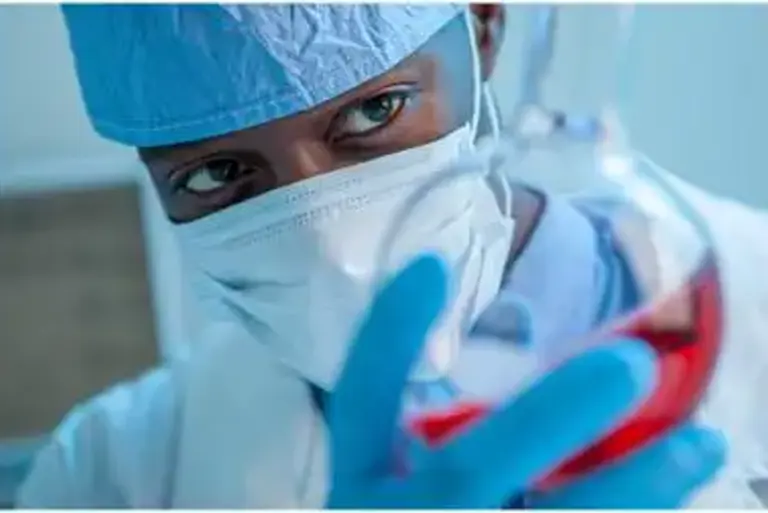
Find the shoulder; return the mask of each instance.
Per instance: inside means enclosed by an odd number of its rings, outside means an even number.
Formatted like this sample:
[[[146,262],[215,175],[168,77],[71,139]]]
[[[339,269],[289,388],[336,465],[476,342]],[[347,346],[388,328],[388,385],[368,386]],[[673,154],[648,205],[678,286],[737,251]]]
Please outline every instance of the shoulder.
[[[162,367],[135,380],[114,387],[93,399],[75,408],[55,431],[49,444],[40,452],[18,497],[18,506],[39,508],[54,507],[161,507],[167,494],[173,462],[174,442],[176,436],[179,401],[178,373],[171,367]]]

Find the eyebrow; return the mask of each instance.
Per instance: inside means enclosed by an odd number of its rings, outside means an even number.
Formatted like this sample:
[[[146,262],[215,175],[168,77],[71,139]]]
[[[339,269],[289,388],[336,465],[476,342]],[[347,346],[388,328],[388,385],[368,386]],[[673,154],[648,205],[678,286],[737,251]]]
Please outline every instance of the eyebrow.
[[[214,145],[218,141],[232,134],[228,133],[220,136],[213,137],[208,139],[185,142],[164,146],[142,148],[138,148],[139,157],[146,166],[151,167],[162,164],[159,175],[165,178],[174,170],[181,166],[187,165],[204,156],[214,154],[223,150],[214,147],[207,151],[205,146]]]
[[[311,114],[317,115],[324,110],[332,110],[332,115],[334,119],[345,110],[354,107],[359,103],[384,88],[391,85],[393,81],[407,80],[406,75],[411,75],[414,81],[422,77],[423,67],[426,61],[430,59],[430,55],[417,52],[410,56],[390,70],[338,96],[304,111],[267,122],[276,122],[294,115]],[[140,159],[147,165],[164,162],[169,165],[163,170],[162,176],[166,177],[170,172],[186,162],[191,162],[197,158],[223,151],[219,148],[205,149],[207,145],[216,145],[219,141],[229,138],[235,133],[252,129],[262,125],[256,125],[205,139],[176,143],[171,145],[152,147],[138,148]],[[183,155],[188,152],[188,157]]]

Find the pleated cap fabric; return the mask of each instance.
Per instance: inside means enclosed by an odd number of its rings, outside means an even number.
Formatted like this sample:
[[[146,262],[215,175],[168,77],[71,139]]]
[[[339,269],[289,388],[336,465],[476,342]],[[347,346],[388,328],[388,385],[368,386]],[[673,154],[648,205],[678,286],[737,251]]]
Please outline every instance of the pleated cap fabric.
[[[103,137],[132,146],[147,147],[174,144],[203,139],[251,127],[310,109],[390,70],[421,47],[448,22],[461,13],[465,6],[448,4],[341,4],[172,5],[168,4],[114,5],[66,5],[62,7],[83,98],[94,128]]]

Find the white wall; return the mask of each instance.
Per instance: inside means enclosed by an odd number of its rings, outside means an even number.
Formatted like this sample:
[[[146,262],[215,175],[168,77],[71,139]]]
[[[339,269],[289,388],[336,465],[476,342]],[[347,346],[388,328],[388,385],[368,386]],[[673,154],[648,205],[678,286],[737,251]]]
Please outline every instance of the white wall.
[[[637,145],[667,167],[695,183],[754,204],[768,207],[768,179],[763,171],[763,121],[768,113],[768,66],[764,66],[764,55],[768,49],[768,6],[651,6],[638,8],[631,61],[635,85],[632,102],[626,106],[626,117]],[[98,139],[89,128],[78,95],[65,36],[57,8],[52,5],[2,5],[0,13],[0,190],[81,185],[136,179],[137,171],[133,152]],[[596,108],[611,82],[612,67],[608,64],[615,33],[614,9],[610,7],[577,6],[565,8],[554,72],[546,93],[553,105],[587,112]],[[177,290],[179,278],[171,240],[151,194],[146,194],[147,228],[153,253],[152,266],[161,340],[167,344],[184,337],[181,298],[168,291]],[[511,6],[508,36],[494,84],[504,109],[509,111],[516,97],[525,7]]]
[[[65,33],[58,9],[55,5],[1,5],[0,11],[0,102],[3,118],[0,125],[3,142],[6,147],[2,157],[4,163],[40,158],[60,158],[119,153],[121,148],[100,139],[90,129],[81,104]]]
[[[649,150],[669,168],[709,188],[754,204],[768,207],[768,176],[765,159],[766,137],[765,124],[768,119],[768,68],[765,55],[768,50],[768,6],[748,5],[723,7],[708,5],[695,8],[675,7],[651,7],[641,10],[636,45],[633,76],[636,99],[627,110],[627,117],[638,143]],[[653,47],[655,51],[641,51]]]
[[[631,71],[632,88],[630,101],[622,103],[623,116],[630,130],[634,144],[663,166],[705,188],[759,206],[768,207],[768,172],[764,172],[765,123],[768,118],[768,68],[765,64],[765,55],[768,50],[768,5],[691,5],[685,6],[657,5],[636,7],[632,40],[626,58]],[[601,6],[563,6],[563,23],[560,31],[552,79],[547,86],[547,96],[553,106],[585,111],[595,109],[610,89],[614,74],[611,62],[616,34],[616,8]],[[518,90],[518,67],[526,7],[510,6],[510,22],[501,65],[494,84],[503,107],[510,110]]]

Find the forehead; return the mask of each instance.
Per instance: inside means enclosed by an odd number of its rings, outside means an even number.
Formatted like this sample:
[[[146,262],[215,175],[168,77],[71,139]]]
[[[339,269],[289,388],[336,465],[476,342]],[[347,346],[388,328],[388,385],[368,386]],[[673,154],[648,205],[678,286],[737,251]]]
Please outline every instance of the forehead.
[[[337,5],[284,4],[276,5],[67,5],[63,9],[83,95],[95,128],[104,136],[127,144],[142,147],[175,144],[212,137],[305,111],[338,96],[383,73],[413,53],[462,11],[461,7],[447,4],[421,5],[353,4]]]
[[[140,157],[147,163],[152,163],[154,168],[174,165],[180,161],[191,160],[202,154],[219,152],[228,149],[260,147],[253,141],[272,141],[281,140],[286,145],[291,140],[304,139],[318,139],[323,138],[330,124],[346,108],[357,104],[364,99],[379,94],[389,86],[395,84],[407,83],[414,84],[425,90],[435,90],[455,96],[461,95],[446,92],[439,84],[444,86],[447,82],[441,79],[446,73],[437,56],[422,53],[418,53],[388,72],[344,94],[306,111],[250,127],[201,140],[172,145],[144,148],[139,149]],[[441,102],[446,111],[451,102]],[[444,99],[446,94],[440,94]]]
[[[207,146],[214,147],[218,146],[224,141],[232,142],[250,138],[258,134],[288,131],[298,137],[304,132],[323,133],[328,124],[341,110],[371,96],[378,94],[389,86],[396,83],[412,83],[426,89],[432,89],[438,84],[447,84],[440,78],[445,76],[445,69],[439,56],[423,52],[419,52],[404,61],[391,70],[349,91],[305,111],[266,122],[252,127],[248,127],[201,140],[163,146],[140,148],[141,156],[153,158],[170,153],[179,156],[186,152],[198,152]]]
[[[379,93],[390,85],[401,83],[410,83],[431,94],[433,100],[439,99],[441,114],[446,118],[463,117],[470,106],[468,99],[472,97],[472,81],[469,72],[472,59],[466,26],[461,18],[456,18],[444,27],[414,54],[408,57],[390,70],[340,95],[305,111],[257,125],[196,141],[157,147],[141,148],[140,153],[144,161],[153,161],[156,165],[170,156],[176,161],[193,157],[205,151],[216,152],[227,146],[238,147],[243,143],[261,139],[266,134],[270,135],[264,139],[273,140],[276,134],[289,134],[294,138],[307,136],[314,138],[326,130],[330,121],[345,108]]]

